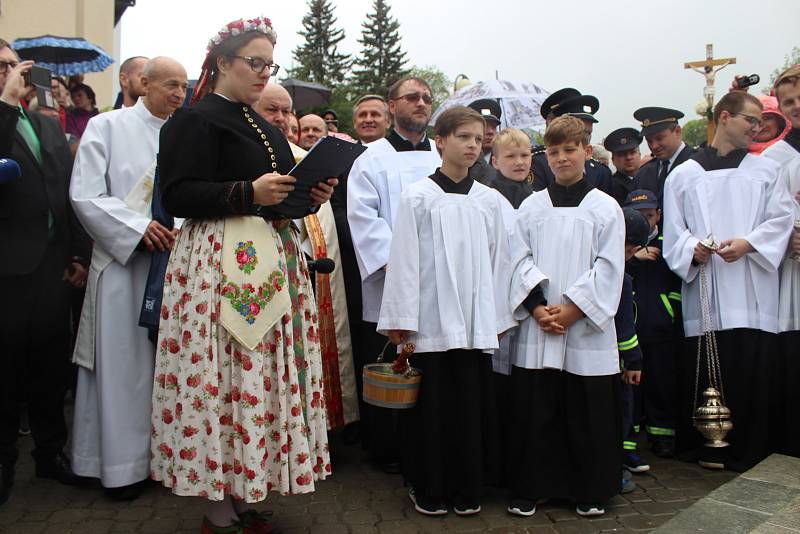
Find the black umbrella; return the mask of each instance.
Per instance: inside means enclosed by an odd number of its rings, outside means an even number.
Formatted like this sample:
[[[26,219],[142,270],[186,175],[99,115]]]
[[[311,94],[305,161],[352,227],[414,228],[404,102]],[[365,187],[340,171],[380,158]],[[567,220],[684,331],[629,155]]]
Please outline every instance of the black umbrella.
[[[11,45],[23,60],[33,60],[40,66],[48,69],[57,75],[66,76],[81,74],[89,72],[102,72],[115,61],[99,47],[81,38],[73,38],[44,35],[39,37],[18,39]]]
[[[331,93],[331,89],[318,83],[308,82],[290,78],[279,82],[289,93],[293,101],[294,108],[298,110],[322,106],[329,104]]]

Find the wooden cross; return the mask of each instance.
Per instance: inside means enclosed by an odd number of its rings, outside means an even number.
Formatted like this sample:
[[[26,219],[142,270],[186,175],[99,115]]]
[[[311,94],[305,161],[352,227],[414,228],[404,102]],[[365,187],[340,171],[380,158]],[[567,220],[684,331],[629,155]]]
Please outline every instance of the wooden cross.
[[[713,56],[713,44],[706,44],[706,59],[702,61],[696,61],[684,63],[684,68],[694,70],[704,75],[706,82],[703,93],[709,109],[713,108],[714,102],[715,90],[714,86],[716,73],[720,70],[729,65],[736,63],[736,58],[723,58],[715,59]],[[708,144],[712,142],[715,131],[713,120],[708,120],[707,131],[707,136]]]

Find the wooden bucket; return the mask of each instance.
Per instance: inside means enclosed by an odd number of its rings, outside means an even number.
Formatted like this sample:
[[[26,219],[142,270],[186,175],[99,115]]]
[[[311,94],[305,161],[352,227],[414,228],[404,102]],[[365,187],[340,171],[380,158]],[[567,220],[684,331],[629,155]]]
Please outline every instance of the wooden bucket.
[[[392,371],[392,363],[374,363],[365,365],[363,369],[363,400],[367,403],[378,407],[398,409],[408,409],[415,406],[422,378],[421,372],[417,371],[408,376],[404,374],[397,374]]]

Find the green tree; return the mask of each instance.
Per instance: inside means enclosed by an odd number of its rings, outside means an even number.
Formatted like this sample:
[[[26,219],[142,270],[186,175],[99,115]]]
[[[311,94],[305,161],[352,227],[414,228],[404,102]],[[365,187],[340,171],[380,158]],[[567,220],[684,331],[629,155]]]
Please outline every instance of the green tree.
[[[440,104],[451,95],[453,81],[442,71],[436,67],[431,65],[424,66],[414,66],[409,70],[408,75],[420,78],[428,82],[432,89],[434,101],[432,107],[434,113],[437,110]]]
[[[692,120],[685,123],[682,128],[682,138],[687,145],[695,147],[700,145],[702,143],[707,141],[707,128],[708,122],[705,118]]]
[[[340,28],[335,28],[337,20],[333,13],[333,7],[330,0],[308,0],[309,12],[302,18],[303,30],[297,33],[305,39],[305,43],[297,46],[293,52],[293,59],[297,63],[297,67],[290,69],[290,76],[303,80],[329,85],[335,85],[342,82],[346,78],[350,66],[352,62],[349,55],[338,52],[338,45],[345,37],[344,31]]]
[[[355,61],[356,68],[353,77],[353,83],[359,93],[364,94],[368,93],[386,95],[390,86],[398,79],[406,75],[408,71],[405,67],[407,62],[406,54],[401,50],[401,39],[399,33],[399,22],[390,15],[390,7],[386,0],[374,0],[373,5],[374,13],[367,14],[367,18],[362,24],[362,36],[358,41],[362,46],[361,54]]]
[[[762,92],[767,95],[769,95],[776,79],[779,74],[789,67],[796,64],[800,64],[800,47],[794,46],[790,54],[785,55],[785,60],[783,66],[774,70],[771,75],[769,86],[764,88]]]

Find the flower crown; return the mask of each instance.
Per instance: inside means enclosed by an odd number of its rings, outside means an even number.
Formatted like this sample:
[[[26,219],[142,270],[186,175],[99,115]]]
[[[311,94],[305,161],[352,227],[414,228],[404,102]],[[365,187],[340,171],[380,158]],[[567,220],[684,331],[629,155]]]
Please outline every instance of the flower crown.
[[[210,52],[213,48],[229,38],[250,31],[257,31],[267,35],[270,40],[274,42],[277,36],[272,26],[271,20],[264,16],[251,19],[240,19],[229,23],[219,30],[215,36],[210,39],[206,50]]]

